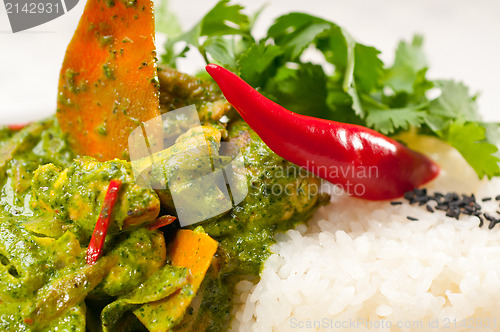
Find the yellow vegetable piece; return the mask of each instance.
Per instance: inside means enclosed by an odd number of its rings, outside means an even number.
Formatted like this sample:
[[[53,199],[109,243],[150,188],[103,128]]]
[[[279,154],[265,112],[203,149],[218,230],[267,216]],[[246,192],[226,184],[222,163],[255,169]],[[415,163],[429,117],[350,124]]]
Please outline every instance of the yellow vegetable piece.
[[[146,304],[135,310],[134,313],[150,332],[161,332],[168,331],[173,327],[181,320],[200,286],[210,265],[212,258],[216,251],[218,245],[216,241],[203,232],[194,231],[182,229],[178,231],[177,235],[169,247],[168,252],[172,261],[172,265],[189,268],[191,273],[191,278],[189,284],[179,291],[169,297],[159,301]]]

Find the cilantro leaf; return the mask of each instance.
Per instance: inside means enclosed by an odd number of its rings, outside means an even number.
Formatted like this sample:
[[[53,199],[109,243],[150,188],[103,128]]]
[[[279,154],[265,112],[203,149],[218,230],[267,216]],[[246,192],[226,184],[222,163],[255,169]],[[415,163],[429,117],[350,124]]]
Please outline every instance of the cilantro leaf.
[[[409,43],[401,40],[397,47],[395,59],[393,66],[389,68],[386,74],[386,84],[396,91],[403,91],[410,94],[413,93],[414,84],[420,71],[428,67],[428,63],[423,50],[423,36],[415,35],[411,43]]]
[[[431,114],[451,119],[458,119],[464,121],[480,121],[477,105],[475,101],[475,97],[469,97],[469,89],[461,83],[448,80],[443,80],[441,81],[436,81],[434,85],[441,89],[441,95],[431,102],[429,109]]]
[[[302,13],[292,13],[279,17],[272,26],[268,29],[268,37],[273,38],[276,44],[285,48],[291,52],[291,60],[294,60],[301,55],[305,48],[312,43],[319,34],[330,28],[332,24],[326,21],[310,15]]]
[[[406,130],[412,126],[418,128],[424,123],[426,112],[424,111],[418,110],[418,106],[414,108],[411,108],[375,110],[371,110],[366,117],[366,122],[368,126],[384,134],[392,134],[397,130],[401,129]]]
[[[383,62],[379,58],[380,51],[375,48],[356,43],[354,50],[355,54],[354,55],[355,60],[354,73],[358,87],[363,91],[370,92],[379,86],[383,75]]]
[[[479,178],[483,178],[485,175],[489,178],[500,175],[500,169],[498,163],[500,159],[493,155],[499,150],[496,146],[486,141],[485,128],[476,123],[467,123],[453,122],[449,127],[447,133],[444,137],[447,142],[458,150],[466,160],[473,168],[476,172]]]
[[[162,0],[159,4],[155,9],[155,30],[163,33],[170,37],[174,37],[179,35],[183,31],[177,17],[174,13],[169,10],[169,4],[168,0]]]
[[[234,71],[236,67],[235,52],[234,44],[232,40],[224,38],[223,36],[212,36],[207,39],[203,45],[203,49],[210,54],[212,60],[217,63],[222,65],[225,67]]]
[[[277,98],[282,106],[298,113],[314,116],[324,116],[323,112],[327,109],[326,102],[327,91],[326,90],[326,76],[321,66],[308,63],[302,63],[296,68],[285,66],[279,68],[275,76],[271,78],[265,88],[266,92]]]
[[[276,58],[283,54],[283,50],[279,47],[275,45],[267,45],[263,43],[258,44],[254,44],[246,51],[242,53],[239,59],[239,68],[240,76],[251,85],[255,87],[263,87],[266,81],[275,74],[277,68],[272,68]]]
[[[209,61],[206,53],[205,44],[200,44],[201,37],[207,37],[229,35],[243,34],[250,35],[249,26],[250,28],[250,19],[240,11],[244,8],[239,5],[230,5],[228,0],[221,0],[196,24],[188,31],[178,36],[168,39],[164,46],[165,54],[161,56],[163,62],[175,68],[177,58],[185,56],[191,45],[198,49],[207,63]],[[214,56],[225,62],[234,62],[229,60],[227,56],[231,56],[228,49],[227,44],[220,40],[207,38],[206,42],[209,49],[218,53]],[[175,45],[180,42],[184,42],[188,45],[180,52],[175,52]]]
[[[213,9],[206,14],[200,23],[201,27],[200,34],[202,36],[209,36],[220,35],[237,34],[248,31],[250,23],[249,17],[240,11],[244,8],[240,5],[229,5],[229,0],[222,0],[217,3]]]

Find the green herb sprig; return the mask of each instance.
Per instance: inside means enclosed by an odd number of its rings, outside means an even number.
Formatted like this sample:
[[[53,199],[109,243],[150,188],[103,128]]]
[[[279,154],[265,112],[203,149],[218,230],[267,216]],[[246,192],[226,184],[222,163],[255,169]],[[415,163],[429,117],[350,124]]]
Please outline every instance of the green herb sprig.
[[[198,50],[207,63],[213,62],[230,69],[274,101],[295,112],[337,121],[360,124],[391,136],[410,130],[423,134],[435,136],[455,147],[475,170],[479,178],[500,176],[499,155],[496,145],[499,141],[499,123],[482,123],[476,102],[476,96],[471,96],[468,88],[463,83],[450,80],[431,80],[427,78],[428,63],[423,50],[423,37],[417,35],[410,41],[401,41],[396,50],[394,63],[390,66],[385,65],[379,57],[380,51],[373,47],[357,43],[347,31],[333,22],[307,14],[295,12],[278,17],[269,28],[265,37],[258,40],[252,33],[252,27],[260,12],[252,16],[245,14],[241,5],[231,3],[227,0],[221,0],[189,31],[181,33],[162,30],[169,36],[161,61],[175,68],[177,59],[185,56],[190,49]],[[315,52],[323,55],[324,61],[322,65],[309,62],[304,57],[304,52]],[[163,16],[159,17],[160,26],[169,26],[161,23],[162,17],[173,17],[162,7]],[[436,90],[438,97],[429,97],[431,90]],[[175,51],[180,44],[184,46],[180,52]],[[333,73],[327,69],[333,65]]]

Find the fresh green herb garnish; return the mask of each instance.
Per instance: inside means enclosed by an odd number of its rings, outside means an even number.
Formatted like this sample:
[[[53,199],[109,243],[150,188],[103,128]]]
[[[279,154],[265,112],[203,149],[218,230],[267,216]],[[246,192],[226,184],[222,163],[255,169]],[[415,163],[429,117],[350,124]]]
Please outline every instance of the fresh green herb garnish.
[[[497,144],[499,124],[483,124],[476,105],[476,96],[471,96],[467,87],[461,83],[449,80],[429,80],[426,75],[429,66],[422,48],[423,40],[422,36],[415,36],[411,42],[401,41],[397,47],[395,60],[392,66],[385,65],[379,57],[380,52],[376,48],[358,43],[344,29],[332,22],[303,13],[290,13],[277,18],[269,28],[265,37],[259,40],[252,35],[252,27],[258,15],[250,16],[244,14],[240,5],[230,4],[228,0],[221,0],[191,30],[168,39],[161,61],[175,68],[177,58],[182,57],[191,49],[197,49],[206,61],[220,64],[236,73],[253,86],[281,105],[295,112],[337,121],[360,124],[374,129],[386,135],[395,135],[414,128],[420,133],[435,136],[455,147],[474,169],[480,178],[500,175]],[[325,60],[321,65],[307,61],[307,53],[320,53]],[[179,53],[174,51],[179,45],[185,45]],[[435,92],[436,97],[430,97],[431,92]]]

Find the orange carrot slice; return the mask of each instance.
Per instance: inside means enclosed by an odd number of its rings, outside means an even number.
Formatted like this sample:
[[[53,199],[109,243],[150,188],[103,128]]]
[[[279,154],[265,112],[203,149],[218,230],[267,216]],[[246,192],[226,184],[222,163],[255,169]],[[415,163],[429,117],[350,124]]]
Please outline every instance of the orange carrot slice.
[[[209,266],[210,266],[211,260],[217,249],[218,243],[208,235],[206,233],[182,229],[178,231],[175,238],[171,244],[170,244],[168,253],[171,258],[173,267],[174,266],[186,267],[190,269],[192,276],[192,281],[193,291],[196,292],[200,285]]]
[[[133,312],[149,331],[156,332],[170,331],[171,328],[180,322],[200,286],[211,263],[212,258],[216,251],[218,245],[216,241],[206,234],[201,232],[182,229],[178,231],[175,238],[169,246],[168,252],[174,266],[186,267],[190,269],[191,277],[189,284],[179,291],[169,297],[159,301],[146,304]]]
[[[128,159],[128,136],[142,121],[146,121],[160,114],[156,65],[156,53],[154,43],[154,27],[153,4],[151,0],[88,0],[76,31],[67,49],[60,75],[57,116],[60,125],[64,132],[68,134],[70,143],[78,154],[94,156],[101,161],[117,158]]]

